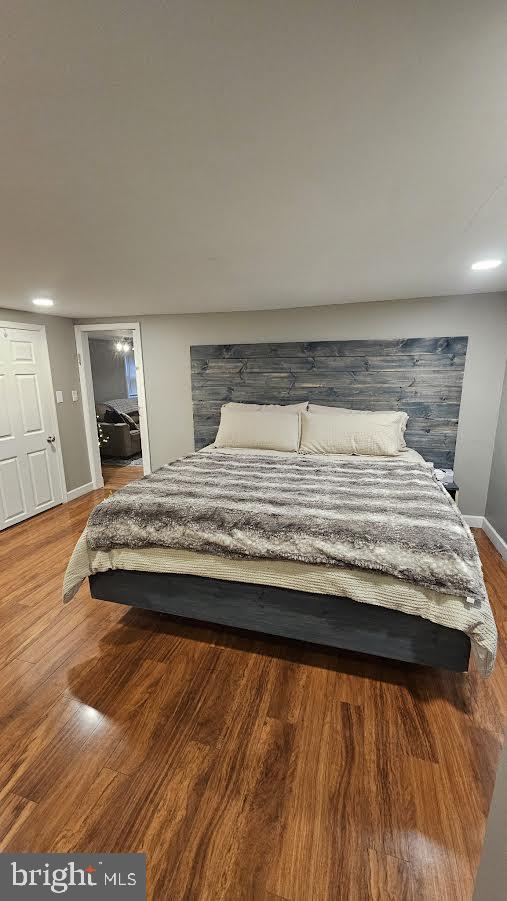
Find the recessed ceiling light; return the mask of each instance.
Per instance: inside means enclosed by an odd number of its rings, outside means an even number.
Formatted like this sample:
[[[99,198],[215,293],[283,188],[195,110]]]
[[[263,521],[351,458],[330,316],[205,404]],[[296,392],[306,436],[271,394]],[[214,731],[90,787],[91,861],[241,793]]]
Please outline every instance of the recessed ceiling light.
[[[44,306],[49,307],[54,305],[53,299],[46,297],[37,297],[32,300],[32,304],[39,306]]]
[[[487,259],[474,262],[471,266],[471,270],[478,271],[494,269],[501,265],[503,261],[499,259]]]

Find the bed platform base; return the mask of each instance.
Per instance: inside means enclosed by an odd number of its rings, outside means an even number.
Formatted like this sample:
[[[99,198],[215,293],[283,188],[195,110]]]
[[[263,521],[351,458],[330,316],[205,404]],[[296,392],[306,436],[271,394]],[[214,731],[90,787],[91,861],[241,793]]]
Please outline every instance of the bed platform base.
[[[274,587],[217,580],[189,575],[119,570],[113,570],[89,576],[92,597],[202,622],[235,628],[398,660],[461,672],[469,669],[470,639],[460,631],[434,624],[417,616],[357,602],[349,598],[315,594]]]

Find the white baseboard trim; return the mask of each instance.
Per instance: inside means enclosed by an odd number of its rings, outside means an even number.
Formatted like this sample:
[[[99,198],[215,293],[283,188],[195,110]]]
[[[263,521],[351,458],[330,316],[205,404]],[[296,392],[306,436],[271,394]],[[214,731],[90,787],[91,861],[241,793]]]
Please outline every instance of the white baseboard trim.
[[[94,490],[94,486],[92,482],[90,482],[85,484],[66,492],[67,494],[66,500],[71,501],[81,496]]]
[[[485,516],[482,527],[488,537],[504,559],[507,560],[507,543],[494,528]]]
[[[478,528],[482,528],[483,526],[484,517],[476,515],[467,515],[463,514],[463,519],[464,517],[466,523],[471,527]]]

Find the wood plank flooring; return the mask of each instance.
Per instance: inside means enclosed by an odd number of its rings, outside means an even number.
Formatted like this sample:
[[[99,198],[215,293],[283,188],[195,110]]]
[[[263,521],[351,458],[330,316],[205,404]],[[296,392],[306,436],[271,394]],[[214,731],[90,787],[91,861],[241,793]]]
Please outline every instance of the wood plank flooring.
[[[143,475],[143,466],[113,467],[115,466],[102,465],[102,474],[104,481],[104,488],[107,494],[112,490],[116,490],[129,482],[142,477]]]
[[[484,681],[475,672],[459,675],[205,627],[90,599],[87,585],[67,607],[61,606],[61,575],[93,504],[142,472],[128,466],[105,472],[105,487],[0,534],[0,849],[22,851],[145,851],[148,857],[149,897],[158,901],[190,899],[258,899],[262,901],[374,901],[414,899],[471,899],[504,730],[507,707],[507,568],[482,531],[475,532],[500,633],[498,661],[492,679]]]

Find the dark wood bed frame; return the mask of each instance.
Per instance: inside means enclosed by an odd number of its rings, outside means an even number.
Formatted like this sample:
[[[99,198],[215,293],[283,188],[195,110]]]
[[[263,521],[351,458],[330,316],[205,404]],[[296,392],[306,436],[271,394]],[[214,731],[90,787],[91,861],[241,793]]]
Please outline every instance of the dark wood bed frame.
[[[89,579],[92,597],[134,606],[179,617],[231,627],[414,663],[435,666],[457,671],[467,671],[470,651],[470,640],[464,633],[432,623],[419,617],[354,601],[349,598],[308,593],[280,588],[218,580],[189,575],[117,570],[94,574]]]
[[[191,347],[195,442],[197,449],[214,440],[221,405],[229,400],[265,403],[309,401],[367,409],[405,409],[410,415],[406,443],[440,466],[452,468],[467,342],[463,337],[439,338],[211,346]],[[92,597],[189,619],[236,628],[460,672],[468,669],[471,642],[464,633],[431,623],[423,618],[345,598],[185,575],[117,570],[94,574],[89,580]]]

